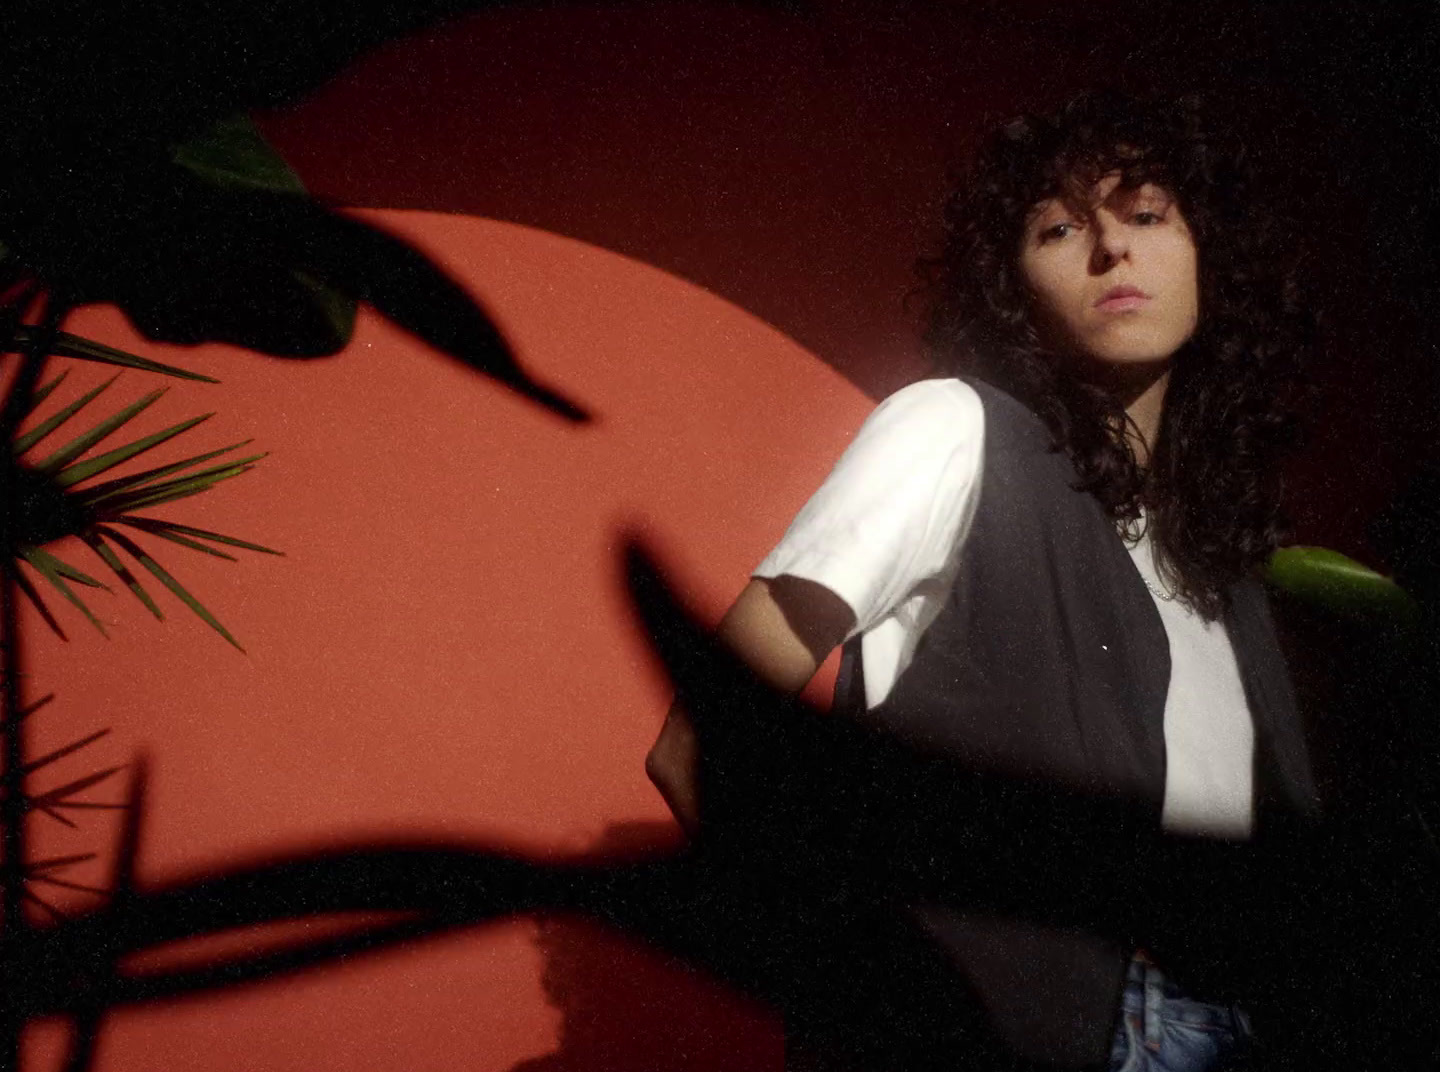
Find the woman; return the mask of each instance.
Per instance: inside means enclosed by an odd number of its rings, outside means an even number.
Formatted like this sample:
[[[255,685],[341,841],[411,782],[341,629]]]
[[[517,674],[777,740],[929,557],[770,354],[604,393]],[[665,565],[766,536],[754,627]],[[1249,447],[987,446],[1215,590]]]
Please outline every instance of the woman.
[[[722,621],[720,636],[777,689],[799,690],[835,644],[848,645],[838,705],[913,742],[980,766],[1123,796],[1153,806],[1165,830],[1232,839],[1251,837],[1259,811],[1311,811],[1314,793],[1289,686],[1255,574],[1281,533],[1277,453],[1290,439],[1286,405],[1310,332],[1267,216],[1251,203],[1237,153],[1222,150],[1191,103],[1086,94],[1050,118],[1023,117],[992,137],[948,208],[945,250],[929,267],[933,297],[927,340],[941,376],[905,387],[879,407]],[[1211,1068],[1244,1048],[1245,1016],[1227,1004],[1186,1000],[1145,956],[1092,938],[938,912],[926,924],[982,996],[993,1027],[1018,1055],[1074,1066],[1139,1068]],[[673,710],[646,763],[652,778],[688,829],[699,823],[693,733],[681,710]]]

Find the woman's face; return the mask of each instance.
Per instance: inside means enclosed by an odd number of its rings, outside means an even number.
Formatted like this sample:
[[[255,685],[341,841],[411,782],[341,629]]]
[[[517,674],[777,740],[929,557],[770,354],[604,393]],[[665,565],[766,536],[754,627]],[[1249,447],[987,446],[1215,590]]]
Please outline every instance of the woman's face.
[[[1195,331],[1199,315],[1197,253],[1190,229],[1170,193],[1152,183],[1124,189],[1116,173],[1095,184],[1089,206],[1073,206],[1058,198],[1042,202],[1033,209],[1022,236],[1019,265],[1034,299],[1039,331],[1050,345],[1112,366],[1166,363]]]

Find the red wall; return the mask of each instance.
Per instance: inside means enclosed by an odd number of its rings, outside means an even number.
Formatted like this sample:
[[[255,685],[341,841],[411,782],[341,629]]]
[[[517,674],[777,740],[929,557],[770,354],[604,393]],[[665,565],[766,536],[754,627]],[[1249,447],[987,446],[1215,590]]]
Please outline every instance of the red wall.
[[[253,474],[157,513],[285,550],[231,564],[141,538],[246,646],[239,654],[171,599],[162,599],[171,621],[156,622],[124,591],[92,597],[112,640],[57,605],[72,640],[64,645],[29,616],[34,687],[60,696],[36,721],[36,754],[104,725],[114,734],[50,771],[44,785],[148,751],[155,767],[141,877],[156,880],[279,850],[370,834],[480,838],[550,854],[675,843],[674,828],[641,768],[668,699],[621,593],[617,555],[623,530],[639,530],[660,549],[704,607],[717,617],[868,410],[869,400],[821,362],[747,312],[650,266],[562,237],[507,224],[445,215],[391,212],[370,215],[426,248],[488,303],[527,366],[584,402],[600,418],[592,427],[568,427],[365,315],[347,352],[334,361],[286,364],[215,346],[187,351],[144,344],[110,310],[84,310],[69,329],[218,376],[223,386],[178,383],[145,417],[144,432],[213,408],[218,415],[188,436],[192,452],[250,437],[271,454]],[[769,1016],[704,980],[577,923],[519,921],[215,999],[119,1015],[103,1039],[101,1068],[426,1069],[601,1069],[688,1068],[779,1067],[780,1038]],[[37,821],[40,854],[102,850],[103,860],[70,876],[93,882],[108,859],[109,825],[86,816],[78,832]],[[102,369],[80,367],[41,416],[101,379]],[[129,372],[111,389],[113,409],[154,385]],[[83,546],[62,553],[86,571],[104,570]],[[92,789],[90,799],[116,799],[116,786]]]

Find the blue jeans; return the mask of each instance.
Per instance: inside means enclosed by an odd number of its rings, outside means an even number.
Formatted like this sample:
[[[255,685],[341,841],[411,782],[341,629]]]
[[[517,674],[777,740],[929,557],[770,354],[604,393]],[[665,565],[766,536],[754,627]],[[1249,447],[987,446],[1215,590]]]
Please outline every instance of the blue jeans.
[[[1120,1020],[1112,1043],[1109,1072],[1206,1072],[1226,1068],[1247,1050],[1251,1032],[1246,1016],[1238,1007],[1202,1003],[1186,997],[1152,962],[1137,956],[1129,965],[1123,996]]]

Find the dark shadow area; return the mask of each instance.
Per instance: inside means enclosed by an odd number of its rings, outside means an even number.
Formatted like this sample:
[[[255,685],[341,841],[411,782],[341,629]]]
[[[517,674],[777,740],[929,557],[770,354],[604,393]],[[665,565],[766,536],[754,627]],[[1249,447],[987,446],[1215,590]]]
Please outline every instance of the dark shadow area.
[[[512,1072],[717,1072],[739,1069],[779,1069],[783,1063],[780,1025],[775,1015],[721,986],[689,964],[650,950],[578,916],[543,916],[538,922],[538,945],[545,959],[542,983],[549,1002],[563,1015],[557,1051],[516,1065]],[[677,834],[671,823],[632,822],[610,826],[591,851],[615,859],[657,852],[657,846],[672,846]]]
[[[848,720],[823,717],[763,688],[682,612],[643,557],[630,565],[638,605],[704,737],[707,832],[680,855],[633,856],[655,829],[622,831],[602,853],[549,865],[473,844],[350,845],[327,853],[257,862],[157,889],[134,889],[126,868],[139,841],[143,808],[138,789],[131,804],[115,904],[104,912],[6,938],[7,989],[12,1016],[64,1015],[94,1025],[106,1008],[191,996],[318,967],[346,956],[523,912],[578,914],[599,920],[705,970],[784,1014],[790,1038],[833,1068],[909,1069],[1032,1067],[1005,1054],[963,976],[928,936],[933,922],[956,910],[1153,950],[1192,991],[1235,993],[1264,1028],[1263,1069],[1424,1067],[1439,1042],[1430,999],[1440,981],[1440,922],[1433,911],[1440,863],[1403,793],[1371,794],[1312,823],[1271,823],[1251,845],[1198,842],[1161,835],[1151,807],[1001,774],[978,772]],[[143,973],[116,968],[126,955],[181,938],[321,913],[359,910],[403,913],[363,933]],[[586,1044],[601,1068],[636,1051],[601,1027],[603,967],[562,939],[547,981],[571,1018],[559,1065]],[[1422,667],[1417,677],[1392,679],[1382,700],[1392,746],[1400,754],[1430,747],[1430,737],[1406,731],[1427,708],[1434,671]]]

